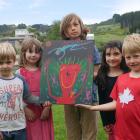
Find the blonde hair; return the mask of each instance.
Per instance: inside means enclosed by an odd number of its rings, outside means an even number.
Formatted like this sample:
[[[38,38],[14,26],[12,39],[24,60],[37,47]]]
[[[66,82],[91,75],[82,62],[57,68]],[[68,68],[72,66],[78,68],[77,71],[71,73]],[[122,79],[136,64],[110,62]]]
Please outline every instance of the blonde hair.
[[[77,15],[73,13],[66,15],[62,20],[61,24],[60,25],[60,32],[62,39],[68,40],[70,39],[66,36],[65,32],[66,33],[70,23],[74,18],[74,20],[78,20],[78,21],[81,27],[81,33],[80,38],[82,39],[86,39],[86,37],[88,30],[84,25],[80,17]]]
[[[40,41],[34,38],[30,37],[26,37],[23,41],[21,47],[22,45],[21,49],[20,58],[20,62],[19,63],[21,67],[23,67],[28,63],[26,59],[26,53],[28,49],[31,50],[35,45],[35,50],[41,54],[42,54],[42,45]],[[40,66],[40,64],[41,58],[40,58],[36,65],[36,66]]]
[[[140,34],[135,34],[137,33],[131,35],[127,35],[124,39],[123,44],[122,51],[124,55],[127,53],[135,53],[140,52]]]
[[[11,44],[7,42],[2,42],[4,43],[0,43],[0,61],[10,60],[11,58],[15,63],[16,59],[16,52],[14,48]]]

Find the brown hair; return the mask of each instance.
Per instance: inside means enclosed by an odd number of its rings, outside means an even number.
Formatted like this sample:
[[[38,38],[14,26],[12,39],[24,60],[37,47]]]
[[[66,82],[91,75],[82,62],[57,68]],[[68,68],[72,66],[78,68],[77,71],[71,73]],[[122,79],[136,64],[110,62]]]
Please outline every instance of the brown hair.
[[[140,34],[138,34],[134,33],[136,34],[127,35],[124,39],[122,50],[123,54],[125,55],[127,53],[133,53],[140,52]]]
[[[41,55],[42,53],[42,45],[40,41],[34,38],[28,37],[27,37],[23,40],[22,45],[20,56],[20,62],[19,63],[21,67],[24,67],[27,63],[27,61],[25,57],[26,52],[28,49],[32,49],[35,45],[35,49],[38,53],[39,51]],[[40,58],[36,65],[37,66],[39,67],[40,65],[41,58]]]
[[[83,40],[87,39],[86,38],[87,32],[89,31],[84,25],[80,17],[73,13],[66,15],[63,19],[60,25],[60,32],[62,39],[69,40],[69,39],[65,34],[65,32],[67,32],[68,27],[70,23],[73,19],[78,20],[79,23],[81,27],[81,33],[80,38]]]
[[[10,59],[14,60],[15,63],[16,59],[16,52],[14,48],[10,43],[6,42],[2,43],[0,43],[0,61],[9,60]]]

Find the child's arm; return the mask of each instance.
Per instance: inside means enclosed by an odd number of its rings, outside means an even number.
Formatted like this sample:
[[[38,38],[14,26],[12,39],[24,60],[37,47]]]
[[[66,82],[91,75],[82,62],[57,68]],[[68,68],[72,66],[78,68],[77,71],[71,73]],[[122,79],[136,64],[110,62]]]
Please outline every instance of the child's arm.
[[[28,103],[32,103],[37,105],[41,105],[40,101],[38,96],[34,96],[28,92],[24,95],[23,96],[24,101],[26,101]]]
[[[94,76],[94,81],[96,77],[99,69],[100,68],[100,64],[94,64],[94,68],[93,72]]]
[[[114,99],[112,102],[100,105],[93,106],[91,105],[87,105],[79,104],[75,105],[75,106],[84,108],[95,111],[109,111],[117,109],[116,108],[116,102]]]
[[[38,96],[35,96],[30,93],[29,92],[29,88],[26,82],[22,76],[18,75],[18,76],[23,82],[23,100],[28,103],[33,103],[37,105],[40,105],[40,101]],[[26,103],[25,102],[25,104],[26,104]]]
[[[0,134],[0,140],[3,140],[3,135],[1,131]]]
[[[51,107],[49,105],[48,107],[44,107],[43,111],[42,111],[40,119],[43,120],[47,120],[49,117]]]

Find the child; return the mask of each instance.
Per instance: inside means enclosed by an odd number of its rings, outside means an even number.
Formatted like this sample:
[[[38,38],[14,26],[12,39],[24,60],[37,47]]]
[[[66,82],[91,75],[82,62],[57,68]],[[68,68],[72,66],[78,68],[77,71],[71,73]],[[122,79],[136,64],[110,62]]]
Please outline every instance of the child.
[[[68,140],[96,140],[97,128],[97,113],[95,112],[89,111],[85,109],[81,109],[71,105],[66,105],[64,106],[65,114],[65,119],[67,131]],[[73,14],[68,14],[70,15],[65,16],[61,23],[60,28],[61,35],[63,39],[68,40],[86,40],[87,30],[84,26],[82,21],[77,15]],[[93,57],[97,58],[95,63],[93,64],[97,65],[94,67],[98,67],[99,62],[98,58],[99,54],[97,50],[97,48],[95,53],[94,51],[95,56]]]
[[[25,116],[23,106],[23,99],[27,101],[27,102],[34,103],[32,102],[39,104],[39,98],[34,96],[31,96],[31,94],[29,94],[27,85],[24,79],[20,76],[13,74],[13,68],[15,63],[16,57],[16,53],[12,45],[6,42],[7,43],[0,43],[0,140],[26,140],[26,133],[25,129],[26,125]]]
[[[118,76],[126,71],[127,71],[127,69],[124,58],[122,55],[122,43],[119,41],[114,41],[116,40],[106,43],[103,50],[102,59],[101,65],[99,69],[98,74],[96,78],[96,82],[98,86],[99,104],[102,104],[107,103],[112,101],[112,98],[109,97],[112,89],[115,83]],[[111,111],[105,112],[106,111],[101,111],[100,113],[103,125],[105,130],[108,134],[109,136],[109,140],[114,140],[114,131],[115,115],[115,111]]]
[[[29,89],[32,95],[40,96],[40,78],[41,74],[40,65],[41,55],[42,53],[41,44],[37,39],[33,38],[25,38],[22,43],[21,53],[20,58],[20,64],[21,68],[18,71],[18,73],[24,77],[27,82],[29,86]],[[27,122],[27,140],[54,140],[53,119],[52,121],[52,112],[50,107],[41,107],[34,105],[30,104],[29,103],[25,109],[25,113]]]
[[[109,103],[101,105],[96,106],[82,105],[78,105],[86,108],[92,110],[100,110],[105,111],[112,110],[116,109],[116,114],[115,133],[115,140],[139,140],[140,134],[140,85],[139,87],[140,79],[140,35],[138,34],[131,34],[133,35],[129,35],[124,39],[122,51],[125,57],[125,60],[127,65],[130,69],[131,70],[129,73],[123,74],[119,76],[111,93],[111,97],[113,98],[113,101]]]

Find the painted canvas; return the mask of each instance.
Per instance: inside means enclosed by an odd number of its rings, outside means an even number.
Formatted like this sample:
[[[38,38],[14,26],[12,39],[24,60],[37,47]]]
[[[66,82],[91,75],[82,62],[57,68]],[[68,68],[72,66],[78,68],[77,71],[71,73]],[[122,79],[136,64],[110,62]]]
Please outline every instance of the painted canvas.
[[[40,100],[43,102],[47,100],[48,100],[52,103],[57,104],[76,104],[80,103],[87,104],[91,104],[92,102],[92,95],[93,73],[93,58],[94,42],[89,40],[90,41],[64,41],[60,40],[62,41],[47,41],[43,47],[42,67],[41,84],[41,91]]]

